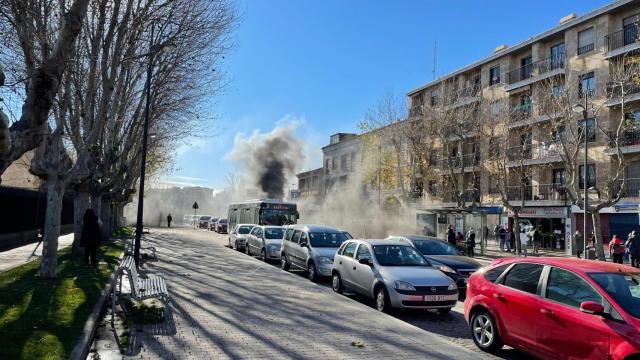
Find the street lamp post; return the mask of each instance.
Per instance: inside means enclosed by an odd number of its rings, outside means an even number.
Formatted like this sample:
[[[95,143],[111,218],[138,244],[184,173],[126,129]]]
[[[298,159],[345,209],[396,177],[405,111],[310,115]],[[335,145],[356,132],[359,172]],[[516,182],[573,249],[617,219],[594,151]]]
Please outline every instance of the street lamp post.
[[[588,169],[588,136],[589,138],[588,129],[588,102],[589,90],[585,88],[583,92],[584,100],[584,105],[579,103],[573,106],[572,105],[572,110],[577,113],[582,113],[583,117],[584,154],[583,177],[583,206],[584,210],[583,215],[583,253],[586,259],[587,253],[587,221],[588,199],[588,190],[587,183]]]

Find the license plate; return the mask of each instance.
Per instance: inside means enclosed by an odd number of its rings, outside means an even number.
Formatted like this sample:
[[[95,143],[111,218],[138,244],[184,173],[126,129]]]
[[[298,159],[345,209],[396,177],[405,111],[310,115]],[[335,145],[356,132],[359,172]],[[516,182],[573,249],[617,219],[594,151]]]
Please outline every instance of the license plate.
[[[437,301],[447,301],[446,296],[442,295],[424,295],[423,300],[424,301],[430,302]]]

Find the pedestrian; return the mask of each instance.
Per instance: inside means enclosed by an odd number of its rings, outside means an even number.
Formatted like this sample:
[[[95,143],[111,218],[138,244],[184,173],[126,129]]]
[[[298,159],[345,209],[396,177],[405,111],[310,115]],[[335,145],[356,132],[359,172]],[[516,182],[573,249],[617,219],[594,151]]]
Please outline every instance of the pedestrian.
[[[493,230],[494,237],[496,241],[496,244],[498,244],[499,240],[499,234],[500,226],[497,222]]]
[[[468,232],[466,241],[467,255],[471,257],[474,257],[475,239],[475,233],[473,228],[471,228]]]
[[[422,234],[426,236],[430,235],[429,234],[429,229],[427,225],[425,225],[422,230]]]
[[[167,220],[168,228],[170,228],[171,227],[172,217],[170,213],[167,216]]]
[[[84,257],[85,265],[96,267],[98,266],[97,257],[97,249],[101,241],[98,218],[92,209],[87,209],[83,217],[83,221],[80,244],[84,249]]]
[[[528,236],[526,233],[524,228],[522,228],[520,233],[520,237],[521,253],[524,257],[527,257],[527,250]]]
[[[540,230],[540,226],[538,226],[533,232],[532,237],[533,247],[533,251],[534,253],[538,253],[541,241],[541,237],[542,235]]]
[[[500,245],[502,250],[505,246],[506,233],[506,229],[502,226],[500,226],[498,232],[498,236],[500,240]]]
[[[581,258],[581,255],[584,249],[584,237],[579,230],[576,230],[575,235],[574,233],[573,239],[576,249],[576,254],[578,258]]]
[[[511,246],[510,247],[511,242],[511,238],[512,234],[511,231],[507,231],[505,237],[504,244],[506,248],[501,248],[501,252],[503,250],[510,252]]]
[[[489,229],[487,226],[484,226],[484,231],[483,229],[484,237],[484,241],[488,241]]]
[[[628,236],[628,238],[625,244],[625,247],[630,257],[630,265],[637,268],[640,267],[640,246],[639,240],[634,229]]]
[[[509,243],[507,243],[509,253],[510,252],[511,252],[513,248],[515,252],[515,241],[517,241],[513,228],[512,228],[508,230],[509,233],[511,238]]]
[[[609,244],[609,248],[610,256],[613,260],[614,264],[615,263],[623,264],[623,258],[625,250],[624,244],[617,234],[614,234],[612,239]]]
[[[447,233],[447,239],[448,243],[454,246],[456,245],[456,235],[453,229],[453,225],[450,224]]]
[[[461,232],[457,232],[456,235],[456,239],[455,237],[456,243],[457,244],[461,244],[463,242],[464,238],[463,234]]]

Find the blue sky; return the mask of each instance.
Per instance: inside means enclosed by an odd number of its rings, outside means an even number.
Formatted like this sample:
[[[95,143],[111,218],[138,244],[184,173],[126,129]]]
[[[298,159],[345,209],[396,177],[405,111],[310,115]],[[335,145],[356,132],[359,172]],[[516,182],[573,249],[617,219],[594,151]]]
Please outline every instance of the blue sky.
[[[232,148],[237,134],[251,135],[254,131],[269,132],[277,124],[298,123],[297,134],[307,140],[307,159],[301,167],[305,170],[322,165],[320,147],[328,143],[329,135],[338,132],[357,132],[357,124],[364,112],[388,91],[401,95],[432,80],[433,44],[437,41],[436,76],[440,76],[490,55],[494,48],[503,43],[513,45],[557,25],[560,18],[572,12],[581,15],[611,2],[607,0],[543,0],[524,2],[509,0],[408,1],[324,0],[320,1],[286,0],[244,0],[237,3],[243,18],[235,35],[236,48],[226,58],[223,66],[231,81],[224,94],[207,104],[209,111],[218,114],[218,119],[210,125],[214,136],[191,139],[177,151],[176,168],[169,177],[171,181],[199,184],[221,189],[227,174],[239,170],[224,157]]]

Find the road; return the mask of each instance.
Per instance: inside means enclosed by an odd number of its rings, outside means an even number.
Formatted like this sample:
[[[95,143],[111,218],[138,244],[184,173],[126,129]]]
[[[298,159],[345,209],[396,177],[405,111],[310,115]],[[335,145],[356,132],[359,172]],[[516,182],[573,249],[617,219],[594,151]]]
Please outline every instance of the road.
[[[493,357],[478,350],[471,338],[463,313],[463,297],[449,314],[443,316],[431,311],[404,311],[393,314],[395,318],[422,330],[426,333],[430,333],[449,342],[454,343],[475,352],[480,356],[485,356],[489,358],[506,359],[534,359],[519,351],[507,347]],[[213,245],[228,246],[228,234],[219,234],[205,230],[181,229],[180,232],[188,232],[190,237],[196,237]],[[334,297],[347,297],[363,308],[374,310],[372,300],[360,295],[346,292],[344,296],[333,293]],[[331,289],[330,279],[325,279],[316,284],[329,290]],[[226,253],[231,258],[236,259],[249,257],[239,252]],[[307,281],[303,272],[292,272],[302,280]],[[374,312],[367,312],[367,316],[378,317],[384,315]],[[285,273],[279,269],[279,263],[269,263],[274,268]],[[259,278],[261,273],[255,272],[255,277]]]

